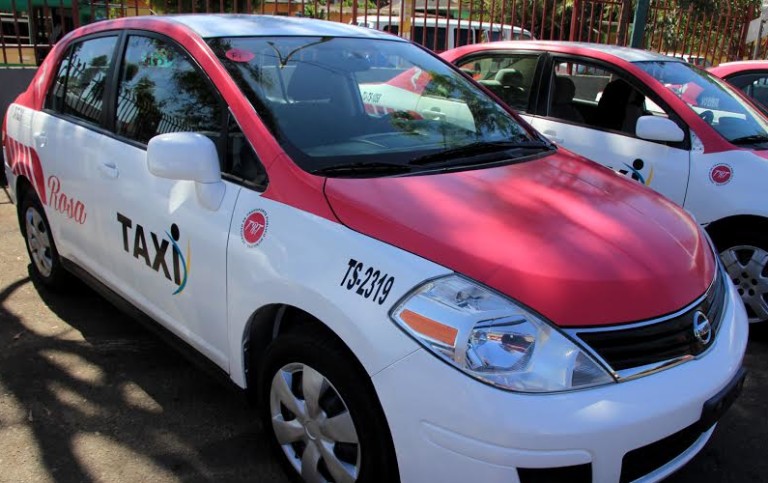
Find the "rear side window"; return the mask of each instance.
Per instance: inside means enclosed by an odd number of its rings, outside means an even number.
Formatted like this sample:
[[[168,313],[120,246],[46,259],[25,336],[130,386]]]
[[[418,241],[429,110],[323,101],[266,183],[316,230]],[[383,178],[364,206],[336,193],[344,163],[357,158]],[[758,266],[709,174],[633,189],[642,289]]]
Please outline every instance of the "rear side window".
[[[210,137],[218,147],[223,127],[222,102],[219,96],[202,73],[196,69],[185,53],[171,43],[154,37],[130,36],[121,70],[117,99],[116,122],[115,127],[117,134],[141,143],[146,144],[155,135],[174,132],[197,132]]]
[[[502,55],[495,54],[485,56],[473,57],[467,60],[459,62],[459,67],[493,92],[512,108],[522,112],[528,112],[531,104],[531,94],[535,73],[539,58],[539,54],[516,54]]]
[[[96,125],[101,124],[104,106],[103,101],[108,72],[112,62],[117,41],[117,36],[110,36],[86,40],[73,45],[70,51],[62,62],[57,73],[46,101],[46,107],[54,111],[71,116]]]

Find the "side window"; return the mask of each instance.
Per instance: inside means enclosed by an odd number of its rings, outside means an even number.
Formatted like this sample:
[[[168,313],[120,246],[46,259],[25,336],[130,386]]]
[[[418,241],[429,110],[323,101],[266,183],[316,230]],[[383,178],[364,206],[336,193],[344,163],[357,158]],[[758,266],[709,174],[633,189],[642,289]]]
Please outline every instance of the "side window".
[[[758,74],[749,74],[745,76],[735,76],[727,81],[737,86],[748,96],[754,99],[765,106],[768,106],[768,73],[762,73]]]
[[[155,38],[130,35],[121,69],[118,92],[115,129],[118,134],[138,142],[145,144],[155,135],[173,132],[198,132],[211,138],[221,148],[219,141],[223,129],[222,100],[203,74],[195,68],[185,53],[171,43]]]
[[[476,80],[492,91],[511,107],[522,112],[529,112],[531,92],[539,56],[534,54],[514,54],[512,55],[493,55],[485,57],[474,57],[458,64],[460,68],[469,74]]]
[[[52,85],[45,106],[55,111],[73,116],[93,124],[100,124],[102,120],[104,91],[107,80],[107,74],[112,61],[117,40],[117,36],[111,36],[87,40],[73,45],[70,52],[61,64]]]
[[[637,119],[645,115],[668,117],[666,112],[616,73],[603,67],[587,63],[568,61],[556,61],[548,99],[547,116],[590,127],[622,132],[634,136]]]

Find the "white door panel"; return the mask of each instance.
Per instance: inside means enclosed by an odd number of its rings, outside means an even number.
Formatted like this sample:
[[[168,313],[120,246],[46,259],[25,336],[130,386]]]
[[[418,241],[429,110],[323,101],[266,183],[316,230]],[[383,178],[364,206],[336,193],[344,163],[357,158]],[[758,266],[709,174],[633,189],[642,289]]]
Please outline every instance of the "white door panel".
[[[103,144],[104,157],[98,162],[110,165],[120,174],[102,182],[105,192],[119,192],[120,196],[111,197],[106,206],[105,245],[109,254],[109,273],[105,281],[144,311],[190,343],[224,369],[228,371],[226,301],[226,252],[229,226],[239,187],[227,182],[225,196],[218,211],[206,210],[197,199],[194,182],[169,180],[156,177],[148,171],[145,150],[111,138],[105,138]]]
[[[105,261],[102,208],[109,194],[100,188],[101,181],[95,163],[100,154],[99,146],[103,135],[70,121],[41,112],[35,112],[31,128],[32,142],[40,159],[44,182],[46,211],[60,255],[73,261],[93,273],[101,273]]]
[[[530,120],[534,127],[554,142],[574,152],[604,165],[652,188],[666,196],[676,203],[682,205],[685,200],[690,164],[690,151],[684,150],[628,136],[539,117],[525,117]]]

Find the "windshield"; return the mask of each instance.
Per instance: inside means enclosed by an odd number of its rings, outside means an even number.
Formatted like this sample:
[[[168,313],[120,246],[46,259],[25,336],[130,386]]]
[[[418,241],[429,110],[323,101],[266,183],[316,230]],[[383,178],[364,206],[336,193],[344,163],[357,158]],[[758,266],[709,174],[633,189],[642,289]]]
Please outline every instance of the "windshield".
[[[209,44],[276,138],[303,170],[330,175],[344,175],[356,171],[376,175],[424,170],[433,165],[449,163],[453,169],[507,159],[525,159],[534,149],[547,150],[552,146],[526,130],[508,113],[469,81],[438,59],[409,43],[398,41],[327,37],[240,37],[209,39]]]
[[[678,96],[703,119],[709,123],[719,134],[732,143],[743,145],[762,145],[768,143],[768,124],[761,114],[738,96],[732,88],[712,75],[688,64],[680,62],[654,61],[652,62],[636,62],[635,64],[658,80]]]

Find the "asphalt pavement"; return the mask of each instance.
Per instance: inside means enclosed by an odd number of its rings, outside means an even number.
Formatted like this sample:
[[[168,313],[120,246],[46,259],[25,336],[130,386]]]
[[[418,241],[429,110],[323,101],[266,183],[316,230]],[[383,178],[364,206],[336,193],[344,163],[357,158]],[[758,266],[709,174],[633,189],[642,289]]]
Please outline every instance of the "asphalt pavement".
[[[0,188],[0,482],[279,482],[287,481],[270,453],[254,411],[240,395],[228,389],[87,288],[75,286],[69,295],[60,295],[36,288],[29,278],[29,262],[7,192]],[[768,327],[753,327],[745,364],[750,373],[742,396],[724,417],[707,447],[687,466],[667,481],[678,483],[727,483],[768,482]]]

